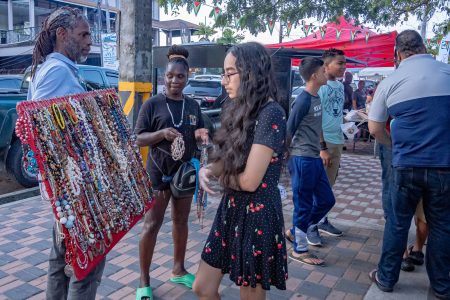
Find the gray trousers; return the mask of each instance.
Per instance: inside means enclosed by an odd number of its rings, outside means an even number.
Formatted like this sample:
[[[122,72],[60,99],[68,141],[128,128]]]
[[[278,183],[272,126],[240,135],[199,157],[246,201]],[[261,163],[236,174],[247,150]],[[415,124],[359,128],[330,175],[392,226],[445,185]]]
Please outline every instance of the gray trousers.
[[[59,245],[57,244],[55,224],[52,231],[53,243],[49,259],[48,276],[47,282],[46,299],[53,300],[62,300],[66,299],[71,300],[78,300],[76,299],[88,300],[95,299],[97,289],[100,284],[102,275],[105,265],[105,258],[82,280],[75,280],[74,276],[70,277],[67,277],[64,272],[64,267],[66,266],[65,257],[65,246],[63,242]]]

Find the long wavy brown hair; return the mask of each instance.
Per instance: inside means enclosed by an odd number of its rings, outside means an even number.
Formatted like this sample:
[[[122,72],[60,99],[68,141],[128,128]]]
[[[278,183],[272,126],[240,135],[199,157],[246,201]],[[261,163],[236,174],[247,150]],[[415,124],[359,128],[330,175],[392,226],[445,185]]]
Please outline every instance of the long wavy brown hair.
[[[221,122],[221,127],[215,135],[214,139],[216,146],[215,150],[211,156],[212,162],[223,161],[223,171],[219,178],[219,182],[227,189],[233,181],[232,178],[235,177],[244,170],[252,142],[248,140],[253,138],[253,134],[256,120],[262,108],[270,99],[278,102],[276,87],[273,74],[273,70],[271,58],[266,49],[260,44],[254,42],[250,42],[233,46],[228,52],[232,54],[236,59],[236,67],[240,77],[240,86],[238,90],[238,96],[227,103],[222,111]]]

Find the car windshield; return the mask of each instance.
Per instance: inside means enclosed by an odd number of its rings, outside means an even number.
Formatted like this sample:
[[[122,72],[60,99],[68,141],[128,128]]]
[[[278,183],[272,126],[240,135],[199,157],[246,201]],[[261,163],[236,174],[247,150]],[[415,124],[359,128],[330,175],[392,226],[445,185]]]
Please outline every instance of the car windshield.
[[[299,87],[301,86],[295,86],[294,88],[293,86],[292,92],[292,96],[296,96],[300,94],[304,89],[304,87],[303,86]]]
[[[18,89],[20,88],[21,80],[20,78],[0,78],[0,89]]]
[[[184,88],[183,92],[186,94],[197,95],[209,96],[213,96],[217,97],[221,94],[222,90],[221,82],[217,81],[205,81],[195,80],[191,80],[187,83],[189,84]]]

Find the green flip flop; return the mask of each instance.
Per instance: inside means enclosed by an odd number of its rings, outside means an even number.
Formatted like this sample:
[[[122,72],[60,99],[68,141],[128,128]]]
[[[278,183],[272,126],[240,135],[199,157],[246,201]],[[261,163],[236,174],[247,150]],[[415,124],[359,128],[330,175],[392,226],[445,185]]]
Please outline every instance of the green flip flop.
[[[136,292],[136,300],[142,300],[142,298],[148,298],[149,300],[153,300],[152,289],[151,287],[144,287],[142,288],[138,288]]]
[[[185,274],[187,275],[172,277],[169,279],[171,282],[184,285],[189,288],[192,289],[192,286],[196,276],[190,273]]]

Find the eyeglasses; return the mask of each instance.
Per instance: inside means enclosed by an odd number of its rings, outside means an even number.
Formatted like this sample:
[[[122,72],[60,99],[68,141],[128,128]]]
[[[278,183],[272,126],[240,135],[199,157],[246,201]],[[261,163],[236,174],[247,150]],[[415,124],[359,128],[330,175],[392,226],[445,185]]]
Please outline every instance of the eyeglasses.
[[[235,72],[233,73],[227,73],[229,74],[225,73],[221,74],[221,79],[224,80],[224,78],[226,82],[229,82],[230,81],[230,77],[234,75],[239,74],[239,72]]]

